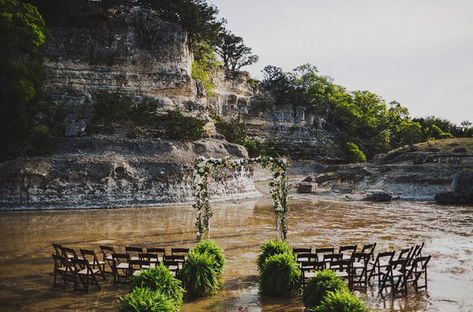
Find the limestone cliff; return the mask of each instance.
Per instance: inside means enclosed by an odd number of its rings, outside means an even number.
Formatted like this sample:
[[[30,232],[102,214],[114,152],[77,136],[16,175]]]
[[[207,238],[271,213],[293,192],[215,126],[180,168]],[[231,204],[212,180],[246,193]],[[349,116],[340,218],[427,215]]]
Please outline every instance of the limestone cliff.
[[[159,101],[161,110],[170,110],[179,108],[185,111],[205,111],[205,102],[200,102],[196,95],[196,84],[191,77],[191,69],[193,58],[188,48],[187,35],[179,25],[161,20],[148,11],[139,9],[128,11],[110,10],[105,20],[98,20],[92,24],[55,26],[50,29],[51,34],[47,48],[45,92],[50,100],[64,106],[66,117],[65,132],[66,136],[84,136],[87,124],[93,116],[96,91],[120,92],[131,95],[138,101],[143,98],[149,98]]]
[[[69,138],[59,140],[53,157],[36,157],[29,159],[18,159],[0,163],[0,209],[80,208],[153,205],[166,203],[187,202],[192,200],[191,188],[192,182],[193,163],[198,156],[213,157],[228,157],[240,158],[248,156],[246,150],[241,146],[213,139],[208,139],[187,143],[172,142],[148,139],[128,139],[106,136]],[[213,200],[248,197],[254,197],[259,194],[254,187],[251,168],[243,168],[235,171],[221,170],[214,173],[209,184]]]

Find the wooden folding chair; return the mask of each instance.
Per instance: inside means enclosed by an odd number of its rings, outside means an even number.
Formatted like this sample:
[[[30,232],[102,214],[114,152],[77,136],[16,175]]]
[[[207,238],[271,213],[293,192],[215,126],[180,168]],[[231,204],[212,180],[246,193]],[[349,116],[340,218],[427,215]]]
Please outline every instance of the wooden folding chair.
[[[107,271],[104,267],[104,273],[108,273],[113,274],[113,259],[112,254],[116,252],[115,251],[114,247],[110,246],[100,245],[100,248],[103,256],[102,260],[107,263],[109,268],[110,268],[110,271]]]
[[[56,243],[52,243],[52,245],[55,251],[55,254],[61,256],[63,255],[62,248],[62,246],[61,245]]]
[[[360,287],[367,291],[368,283],[368,265],[371,258],[371,253],[354,253],[352,260],[351,280],[353,288]]]
[[[318,261],[318,258],[316,254],[310,253],[298,253],[296,256],[296,262],[301,263],[299,262]]]
[[[89,290],[89,285],[96,285],[99,291],[101,289],[96,276],[100,274],[100,270],[93,268],[87,259],[81,259],[73,258],[72,261],[74,268],[75,266],[74,283],[74,290],[78,289],[77,285],[78,285],[77,279],[79,279],[81,283],[84,287],[87,293]]]
[[[158,266],[160,262],[158,259],[158,254],[154,253],[139,253],[139,260],[146,261],[148,267],[154,267]]]
[[[417,293],[421,289],[427,289],[427,266],[431,258],[430,254],[429,256],[422,256],[415,258],[411,267],[406,273],[406,284],[411,283],[414,287]],[[424,283],[422,284],[419,283],[420,279],[423,275],[424,279]]]
[[[342,254],[342,259],[351,259],[354,252],[355,254],[357,247],[357,245],[347,245],[345,246],[340,246],[339,250],[339,254]]]
[[[408,260],[394,260],[389,263],[385,271],[381,271],[380,274],[379,294],[383,296],[383,292],[387,287],[391,288],[391,292],[394,296],[399,293],[407,295],[406,274],[405,268]]]
[[[404,248],[400,251],[398,256],[396,260],[408,260],[413,252],[413,247],[408,247],[410,248]]]
[[[371,258],[374,262],[374,251],[376,247],[377,243],[368,243],[370,244],[365,244],[362,249],[361,253],[367,253],[371,254]]]
[[[62,254],[65,258],[69,260],[74,259],[83,259],[82,256],[78,256],[76,252],[73,248],[69,248],[67,247],[61,246],[61,250]]]
[[[157,259],[158,263],[163,261],[164,259],[165,254],[166,256],[165,248],[159,247],[152,247],[150,248],[146,248],[146,253],[155,254],[159,255]]]
[[[300,253],[305,253],[309,254],[312,253],[312,249],[310,248],[293,248],[293,253],[296,255]]]
[[[114,284],[116,284],[120,282],[120,280],[125,280],[123,281],[128,282],[128,278],[132,273],[132,269],[130,261],[131,261],[129,254],[120,254],[114,253],[113,255],[112,253],[113,263],[113,267],[112,265],[114,280]]]
[[[185,261],[186,260],[190,249],[188,248],[171,248],[171,255],[176,256],[184,256]]]
[[[337,258],[339,259],[334,258],[332,259],[335,259],[327,263],[329,264],[328,268],[334,271],[338,277],[339,277],[346,280],[348,284],[349,287],[352,288],[352,265],[351,267],[352,262],[351,259],[341,259],[341,255]]]
[[[322,260],[322,261],[326,263],[326,267],[329,267],[330,269],[330,263],[336,261],[343,260],[342,258],[342,254],[324,254]]]
[[[393,259],[395,253],[394,251],[390,251],[388,252],[382,252],[378,253],[376,258],[374,262],[369,264],[372,264],[372,266],[369,270],[368,282],[370,282],[372,277],[378,276],[378,284],[382,283],[381,282],[381,279],[380,274],[385,271],[388,266]]]
[[[64,258],[64,256],[56,254],[52,254],[52,256],[54,263],[54,270],[53,272],[54,276],[53,287],[56,288],[57,286],[57,275],[61,275],[60,276],[63,281],[63,288],[65,289],[67,285],[68,280],[69,281],[73,282],[74,280],[74,274],[75,270],[74,268],[68,260]]]
[[[305,261],[299,262],[300,268],[302,275],[302,287],[304,287],[308,280],[316,275],[316,272],[325,269],[325,263],[322,261],[318,261],[314,260],[316,261]]]
[[[105,274],[104,276],[105,270],[105,261],[98,260],[98,258],[94,250],[79,249],[83,259],[87,260],[90,265],[93,269],[98,269],[101,276],[104,281],[105,279]]]
[[[320,261],[324,260],[324,256],[326,255],[330,255],[334,254],[334,248],[332,247],[325,247],[321,248],[315,248],[315,254],[319,257],[317,258],[321,260]]]
[[[126,246],[125,249],[126,253],[130,255],[130,259],[133,260],[139,260],[139,258],[138,254],[140,253],[144,253],[144,251],[142,247],[130,246]]]
[[[172,273],[176,276],[178,275],[180,268],[181,270],[185,261],[185,256],[183,255],[168,255],[164,257],[163,263],[169,270]]]
[[[140,274],[143,270],[149,269],[151,266],[151,264],[149,260],[139,258],[138,260],[130,259],[131,275],[136,275]]]

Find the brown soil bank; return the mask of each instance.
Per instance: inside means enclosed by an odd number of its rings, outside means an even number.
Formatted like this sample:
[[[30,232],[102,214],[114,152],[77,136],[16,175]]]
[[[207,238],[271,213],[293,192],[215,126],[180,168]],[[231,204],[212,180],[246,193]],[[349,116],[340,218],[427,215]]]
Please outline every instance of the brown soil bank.
[[[473,138],[458,138],[433,141],[419,144],[412,147],[405,147],[394,150],[367,163],[330,166],[317,176],[317,181],[321,186],[329,187],[338,192],[362,192],[372,189],[383,189],[391,192],[396,196],[403,199],[422,200],[433,200],[436,193],[449,191],[454,175],[463,170],[473,170]]]

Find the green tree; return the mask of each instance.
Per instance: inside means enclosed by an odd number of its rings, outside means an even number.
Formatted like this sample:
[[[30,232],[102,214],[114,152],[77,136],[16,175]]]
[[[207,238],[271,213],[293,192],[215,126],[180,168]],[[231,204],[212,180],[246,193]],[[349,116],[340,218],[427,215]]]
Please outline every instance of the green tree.
[[[42,55],[43,48],[46,42],[46,27],[43,19],[37,10],[33,5],[14,0],[0,0],[0,35],[2,42],[0,49],[0,130],[2,134],[0,141],[1,146],[0,159],[12,158],[26,151],[32,152],[45,145],[43,141],[48,136],[50,131],[46,122],[48,118],[41,112],[41,105],[37,102],[43,78]]]
[[[224,67],[233,75],[239,71],[243,67],[258,62],[258,56],[252,53],[252,49],[245,45],[242,37],[237,36],[226,30],[219,35],[219,40],[216,49],[216,51],[222,59]]]

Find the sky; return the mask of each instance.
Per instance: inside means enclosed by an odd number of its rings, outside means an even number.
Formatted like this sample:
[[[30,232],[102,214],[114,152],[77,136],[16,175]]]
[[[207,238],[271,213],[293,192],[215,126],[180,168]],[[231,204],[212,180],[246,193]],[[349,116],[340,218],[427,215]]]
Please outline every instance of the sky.
[[[321,74],[334,78],[336,83],[344,86],[349,90],[369,90],[379,95],[388,102],[395,100],[407,107],[414,117],[423,117],[433,115],[459,123],[464,120],[473,121],[473,0],[276,0],[210,0],[220,11],[220,16],[227,20],[227,28],[244,39],[246,44],[260,57],[258,63],[244,68],[256,78],[262,79],[261,70],[267,65],[277,66],[289,71],[301,64],[310,63],[316,66]]]

